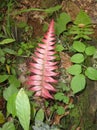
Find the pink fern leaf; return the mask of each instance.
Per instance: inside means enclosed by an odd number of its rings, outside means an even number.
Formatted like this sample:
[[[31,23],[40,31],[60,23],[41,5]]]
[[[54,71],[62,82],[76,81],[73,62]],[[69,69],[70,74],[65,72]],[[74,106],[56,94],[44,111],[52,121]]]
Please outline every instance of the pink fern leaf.
[[[57,80],[53,77],[55,77],[59,74],[54,70],[58,69],[57,62],[55,62],[56,57],[53,55],[56,54],[55,49],[55,43],[54,26],[54,21],[52,20],[49,26],[48,31],[44,37],[42,41],[44,43],[39,43],[37,48],[36,49],[34,53],[34,56],[32,58],[34,62],[32,63],[30,63],[31,68],[30,69],[30,70],[32,74],[33,75],[29,76],[28,84],[30,85],[30,90],[34,91],[35,92],[35,96],[37,96],[47,98],[53,98],[53,95],[52,97],[51,92],[56,92],[56,90],[53,86],[52,84],[55,83],[57,83]]]

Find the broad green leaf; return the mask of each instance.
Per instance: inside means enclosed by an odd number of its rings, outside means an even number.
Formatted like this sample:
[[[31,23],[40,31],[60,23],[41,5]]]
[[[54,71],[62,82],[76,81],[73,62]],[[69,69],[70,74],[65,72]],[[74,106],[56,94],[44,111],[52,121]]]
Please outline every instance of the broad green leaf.
[[[83,54],[79,53],[77,54],[76,54],[71,57],[71,61],[74,63],[82,63],[84,61],[84,57]]]
[[[19,56],[23,54],[23,49],[20,48],[18,51],[18,54]]]
[[[83,34],[86,35],[92,34],[93,32],[92,31],[88,32],[90,31],[86,31],[84,30]]]
[[[0,83],[1,83],[8,79],[9,75],[0,75]]]
[[[81,39],[82,38],[83,38],[87,40],[91,40],[91,38],[90,37],[86,35],[82,35]]]
[[[76,64],[74,65],[73,65],[67,69],[67,72],[73,75],[77,75],[81,73],[82,72],[82,68],[81,65]]]
[[[68,96],[64,96],[63,102],[66,104],[68,104],[70,99],[69,98]]]
[[[29,130],[30,118],[30,104],[29,99],[24,90],[25,89],[20,89],[20,90],[17,95],[16,100],[16,109],[18,120],[19,118],[20,123],[22,126],[24,130]]]
[[[35,120],[35,121],[39,121],[43,122],[44,118],[44,110],[42,108],[36,113]]]
[[[92,67],[88,67],[85,72],[85,74],[89,79],[93,80],[97,80],[97,70]]]
[[[58,106],[57,111],[58,115],[61,115],[65,113],[65,111],[64,107],[60,106]]]
[[[79,75],[74,76],[71,81],[71,87],[73,91],[74,95],[75,94],[81,91],[85,88],[86,83],[85,76],[83,74],[79,74]]]
[[[5,56],[4,53],[3,49],[0,48],[0,57],[3,56]]]
[[[18,92],[18,89],[17,88],[13,86],[8,86],[10,87],[6,88],[5,89],[3,92],[3,96],[5,100],[7,100],[14,94]]]
[[[15,41],[15,39],[10,39],[12,38],[8,39],[4,39],[4,40],[0,42],[0,45],[3,45],[11,43]]]
[[[4,64],[6,59],[4,58],[6,57],[0,57],[0,61],[3,65]]]
[[[8,48],[4,48],[3,51],[9,54],[16,55],[16,52],[13,50]]]
[[[16,87],[16,88],[20,87],[20,82],[17,78],[16,76],[12,75],[10,75],[8,79],[9,80],[10,86]]]
[[[2,130],[16,130],[13,122],[11,121],[6,123],[5,123],[2,128]]]
[[[73,46],[74,49],[79,52],[84,52],[86,47],[85,44],[79,41],[74,41]]]
[[[16,105],[15,104],[17,93],[16,93],[11,96],[9,98],[7,102],[7,110],[8,114],[12,114],[13,117],[17,116],[16,115]]]
[[[61,81],[61,82],[58,83],[58,88],[62,88],[63,91],[69,91],[71,89],[67,86],[66,85],[65,83]],[[55,93],[55,95],[56,95],[56,94]]]
[[[64,48],[63,46],[58,44],[57,46],[56,44],[56,50],[57,52],[61,52],[65,49]]]
[[[68,22],[69,23],[71,20],[70,16],[69,15],[65,13],[61,13],[59,18],[58,18],[55,26],[56,30],[56,34],[59,35],[66,30],[66,26]]]
[[[96,50],[93,56],[93,59],[97,59],[97,50]]]
[[[16,76],[14,75],[17,75],[17,71],[16,73],[17,70],[13,67],[10,68],[12,75]]]
[[[94,54],[95,54],[96,50],[97,49],[93,46],[90,46],[86,48],[85,53],[90,56]]]
[[[54,97],[56,100],[62,101],[64,97],[64,93],[59,92],[55,94]]]
[[[5,122],[5,118],[2,112],[0,110],[0,124],[3,124]]]
[[[88,16],[86,12],[85,14],[85,12],[81,10],[77,16],[75,22],[74,20],[74,24],[83,24],[87,25],[92,23],[91,18],[90,19],[89,14]]]

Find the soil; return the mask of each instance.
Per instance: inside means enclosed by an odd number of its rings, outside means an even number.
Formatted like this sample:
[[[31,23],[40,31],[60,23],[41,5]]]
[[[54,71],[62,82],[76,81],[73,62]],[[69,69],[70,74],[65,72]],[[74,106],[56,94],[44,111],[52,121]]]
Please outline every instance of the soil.
[[[14,18],[18,21],[23,21],[27,23],[29,23],[27,24],[33,27],[33,35],[32,37],[42,36],[44,32],[43,33],[43,29],[42,31],[44,23],[48,23],[49,21],[49,19],[46,13],[37,11],[31,11],[31,12],[20,14],[22,15],[16,15],[18,16]],[[16,8],[16,11],[21,10],[27,9],[30,8],[35,8],[42,9],[40,8],[44,9],[58,5],[60,2],[60,0],[48,0],[50,1],[46,0],[45,1],[43,0],[20,0],[22,1],[17,0],[18,4],[15,8]]]

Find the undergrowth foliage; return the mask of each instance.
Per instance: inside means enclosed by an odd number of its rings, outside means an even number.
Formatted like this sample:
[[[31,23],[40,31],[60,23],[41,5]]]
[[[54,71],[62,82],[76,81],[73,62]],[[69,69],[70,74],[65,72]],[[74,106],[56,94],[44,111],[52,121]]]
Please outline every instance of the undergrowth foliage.
[[[42,20],[45,21],[44,18],[49,17],[48,14],[50,14],[50,19],[54,12],[58,11],[61,7],[60,5],[46,9],[34,8],[19,10],[12,14],[12,6],[15,0],[9,0],[7,6],[6,2],[1,2],[0,8],[2,12],[0,21],[3,23],[0,29],[0,66],[0,103],[0,130],[37,130],[59,130],[63,129],[65,130],[69,129],[75,130],[79,129],[83,129],[82,123],[79,119],[80,114],[79,109],[80,105],[78,103],[78,109],[76,106],[76,101],[78,101],[74,99],[79,99],[79,95],[84,91],[87,84],[87,78],[91,80],[97,81],[97,48],[88,41],[93,39],[90,34],[94,33],[93,32],[91,19],[85,12],[81,11],[79,13],[74,21],[72,21],[70,16],[64,12],[60,12],[60,16],[56,18],[54,17],[56,21],[55,26],[55,32],[54,29],[54,20],[52,20],[50,24],[47,32],[44,36],[42,43],[39,43],[41,38],[36,38],[32,40],[32,27],[26,23],[22,21],[18,23],[12,19],[13,15],[17,17],[18,15],[32,11],[40,11],[46,13],[46,17],[44,14]],[[27,58],[32,54],[32,62],[28,64],[30,64],[30,75],[27,80],[28,71],[26,62],[30,62]],[[18,37],[18,30],[23,30],[19,34],[23,34]],[[2,10],[2,7],[6,7],[7,12]],[[57,41],[55,45],[55,33],[56,33]],[[26,85],[28,85],[28,89],[25,89]],[[54,100],[47,100],[49,99],[53,99],[54,96]],[[38,46],[35,50],[35,48],[38,44]],[[59,71],[59,76],[57,75]],[[79,94],[75,97],[75,96],[76,94]],[[84,113],[81,111],[82,115]],[[60,69],[57,67],[60,66]],[[24,83],[27,81],[27,84]],[[3,14],[7,14],[7,16]],[[33,55],[34,49],[35,51]],[[81,108],[82,110],[82,103]]]
[[[34,53],[34,56],[32,58],[34,62],[32,63],[30,63],[31,69],[30,67],[31,75],[30,77],[29,75],[28,83],[30,86],[30,90],[34,91],[35,92],[35,96],[38,96],[46,98],[53,98],[51,94],[50,95],[49,91],[56,92],[56,90],[52,85],[52,83],[57,83],[57,80],[53,77],[55,77],[59,74],[54,70],[58,69],[57,62],[55,61],[56,57],[54,54],[56,53],[55,50],[55,43],[54,26],[54,21],[52,20],[49,26],[48,32],[47,32],[42,41],[44,43],[39,43],[37,48],[36,49]]]

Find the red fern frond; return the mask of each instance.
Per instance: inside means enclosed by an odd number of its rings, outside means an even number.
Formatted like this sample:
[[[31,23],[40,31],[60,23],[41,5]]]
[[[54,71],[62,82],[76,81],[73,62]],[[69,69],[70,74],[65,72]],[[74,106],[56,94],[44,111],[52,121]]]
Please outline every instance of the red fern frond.
[[[36,49],[34,53],[34,56],[32,58],[34,62],[29,65],[31,65],[31,69],[30,70],[32,74],[29,78],[28,84],[31,86],[30,89],[35,92],[35,96],[38,96],[46,98],[53,98],[51,94],[49,93],[52,92],[56,92],[56,90],[52,85],[52,83],[57,83],[57,80],[53,78],[55,77],[59,74],[54,70],[58,69],[57,62],[55,62],[56,57],[53,55],[56,53],[55,50],[55,43],[54,26],[54,21],[52,20],[49,26],[48,31],[44,37],[42,41],[44,43],[39,43],[37,48]]]

